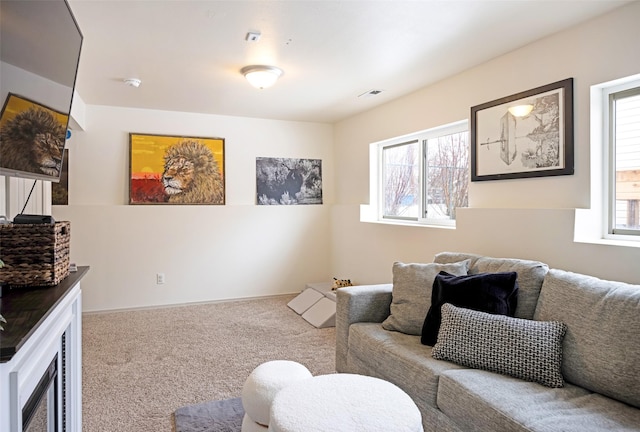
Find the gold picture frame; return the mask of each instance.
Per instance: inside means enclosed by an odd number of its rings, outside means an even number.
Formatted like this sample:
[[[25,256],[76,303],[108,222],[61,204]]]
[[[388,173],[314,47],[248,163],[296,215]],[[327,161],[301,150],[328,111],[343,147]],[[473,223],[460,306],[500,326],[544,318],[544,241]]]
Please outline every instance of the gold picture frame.
[[[225,205],[225,179],[224,152],[225,142],[224,138],[197,137],[130,133],[130,162],[129,177],[130,183],[129,204],[210,205]]]

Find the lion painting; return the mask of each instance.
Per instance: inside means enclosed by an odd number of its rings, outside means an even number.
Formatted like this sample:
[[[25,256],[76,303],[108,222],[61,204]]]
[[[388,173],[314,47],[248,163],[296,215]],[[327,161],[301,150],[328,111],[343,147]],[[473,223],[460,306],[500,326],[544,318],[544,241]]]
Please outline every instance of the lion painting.
[[[196,140],[184,140],[166,149],[164,169],[161,179],[165,192],[169,197],[168,202],[174,204],[224,204],[224,185],[218,165],[210,149]]]
[[[28,110],[21,112],[4,124],[0,130],[0,143],[1,165],[5,168],[36,173],[43,173],[49,176],[58,177],[60,173],[66,133],[65,128],[48,112],[42,109],[32,107]]]

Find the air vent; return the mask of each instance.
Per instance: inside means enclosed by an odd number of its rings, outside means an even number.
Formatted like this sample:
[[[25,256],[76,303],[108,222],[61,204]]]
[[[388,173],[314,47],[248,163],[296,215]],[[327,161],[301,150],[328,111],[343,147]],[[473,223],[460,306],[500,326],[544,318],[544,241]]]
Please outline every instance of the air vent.
[[[360,98],[367,98],[371,97],[376,96],[383,92],[383,90],[375,89],[373,89],[359,95],[357,96]]]

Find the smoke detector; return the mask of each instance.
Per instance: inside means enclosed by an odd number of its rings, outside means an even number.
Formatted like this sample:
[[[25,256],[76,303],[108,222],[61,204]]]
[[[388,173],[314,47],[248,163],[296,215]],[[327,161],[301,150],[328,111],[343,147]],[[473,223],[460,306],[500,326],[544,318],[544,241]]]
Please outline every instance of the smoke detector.
[[[245,40],[249,42],[257,42],[259,41],[261,37],[261,33],[256,31],[251,31],[246,34]]]
[[[136,78],[126,78],[125,80],[124,78],[124,83],[128,86],[132,87],[137,88],[141,85],[141,80]]]
[[[368,98],[374,96],[376,96],[383,92],[385,90],[377,89],[372,89],[357,96],[360,98]]]

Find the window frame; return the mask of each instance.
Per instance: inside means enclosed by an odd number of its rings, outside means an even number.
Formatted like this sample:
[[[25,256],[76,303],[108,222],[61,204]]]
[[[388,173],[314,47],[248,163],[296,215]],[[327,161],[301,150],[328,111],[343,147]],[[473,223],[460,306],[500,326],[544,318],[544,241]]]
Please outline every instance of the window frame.
[[[428,166],[427,161],[427,140],[458,133],[467,133],[467,142],[469,142],[469,119],[462,120],[443,125],[371,144],[371,151],[372,163],[375,158],[375,169],[372,169],[370,187],[375,188],[375,205],[376,219],[381,222],[444,227],[455,227],[456,219],[441,219],[425,216],[429,188],[426,183]],[[419,192],[418,190],[419,204],[418,217],[385,215],[385,183],[384,150],[390,148],[416,143],[419,143]]]
[[[385,209],[386,205],[385,196],[385,189],[384,189],[386,177],[386,167],[385,150],[396,148],[408,145],[418,144],[418,152],[419,150],[418,161],[419,170],[418,177],[418,186],[420,189],[418,196],[422,196],[422,189],[424,162],[422,158],[423,151],[422,148],[424,144],[420,138],[414,135],[410,135],[407,140],[401,140],[383,145],[380,146],[379,162],[380,166],[379,171],[378,185],[379,203],[379,217],[382,219],[387,219],[397,221],[415,221],[419,220],[419,217],[406,216],[391,216],[385,215]],[[420,198],[420,207],[422,207],[422,198]],[[420,208],[418,213],[422,213],[422,208]]]
[[[616,228],[616,157],[617,151],[616,147],[615,108],[615,101],[622,98],[630,96],[640,95],[640,79],[638,79],[603,88],[602,108],[603,112],[604,134],[603,134],[605,161],[605,172],[603,178],[605,185],[604,192],[604,201],[603,205],[605,213],[604,239],[621,240],[640,241],[640,230],[632,229]]]

